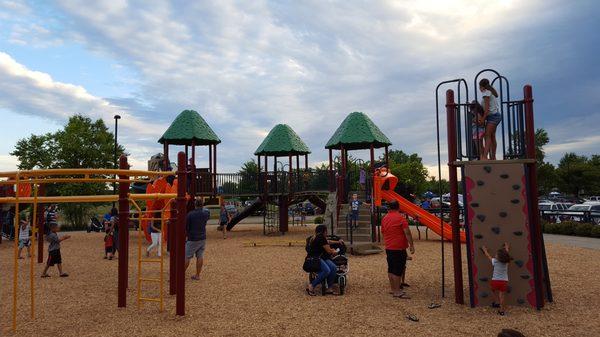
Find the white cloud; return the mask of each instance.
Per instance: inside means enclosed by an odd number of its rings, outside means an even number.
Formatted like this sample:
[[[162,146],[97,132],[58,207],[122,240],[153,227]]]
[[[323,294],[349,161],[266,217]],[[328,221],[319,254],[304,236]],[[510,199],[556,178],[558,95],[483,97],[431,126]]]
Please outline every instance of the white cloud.
[[[18,110],[22,105],[35,107],[24,112],[43,111],[47,114],[59,114],[58,119],[83,104],[84,110],[107,115],[129,108],[132,115],[122,122],[131,129],[130,137],[149,139],[129,151],[157,152],[156,140],[179,111],[189,108],[198,110],[223,140],[219,157],[219,168],[236,168],[249,157],[272,126],[278,123],[287,123],[294,128],[313,150],[311,161],[323,161],[327,154],[322,147],[348,112],[365,111],[383,129],[397,148],[422,154],[428,165],[436,163],[433,89],[438,82],[457,75],[472,75],[478,70],[493,64],[507,71],[546,73],[546,69],[537,62],[539,55],[528,56],[523,49],[506,47],[514,40],[522,41],[520,33],[535,23],[546,22],[563,14],[562,7],[537,0],[525,2],[480,0],[356,2],[280,2],[257,1],[237,3],[233,1],[172,3],[164,2],[59,0],[56,9],[64,19],[59,30],[47,28],[61,39],[83,44],[90,50],[109,56],[120,66],[130,68],[139,78],[134,79],[138,90],[136,98],[149,108],[147,115],[141,115],[136,104],[117,106],[110,100],[93,96],[82,88],[57,85],[47,77],[41,82],[53,84],[46,88],[31,78],[24,86],[32,86],[37,94],[27,92],[8,103],[10,110]],[[35,32],[23,32],[21,40],[26,41]],[[27,94],[40,100],[25,104]],[[40,109],[48,98],[51,108]],[[442,151],[445,147],[445,136],[442,132]],[[536,13],[534,21],[529,14]]]

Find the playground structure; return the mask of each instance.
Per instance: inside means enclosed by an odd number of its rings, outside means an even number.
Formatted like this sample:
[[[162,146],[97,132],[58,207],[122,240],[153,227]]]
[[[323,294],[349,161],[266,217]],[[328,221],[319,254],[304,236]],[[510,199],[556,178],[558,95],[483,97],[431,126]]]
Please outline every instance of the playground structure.
[[[388,171],[388,150],[391,142],[364,113],[353,112],[345,119],[325,146],[329,153],[328,171],[310,170],[308,159],[310,150],[295,132],[285,124],[276,125],[255,152],[258,166],[257,172],[233,173],[217,173],[217,146],[221,141],[200,115],[193,110],[185,110],[178,116],[159,140],[164,146],[161,171],[129,170],[126,156],[121,156],[119,170],[37,170],[0,173],[1,185],[17,187],[13,196],[0,197],[0,203],[15,204],[15,234],[18,230],[20,204],[33,204],[33,240],[38,239],[38,264],[43,262],[43,223],[39,204],[81,202],[119,202],[119,228],[127,228],[132,214],[137,214],[140,225],[137,236],[142,237],[148,221],[163,221],[163,238],[170,248],[169,263],[169,294],[176,295],[176,315],[185,315],[185,286],[184,267],[185,215],[193,206],[193,198],[202,198],[206,204],[220,204],[224,198],[239,197],[255,198],[253,202],[229,222],[226,229],[231,230],[242,220],[260,210],[264,210],[263,226],[265,234],[284,234],[288,231],[289,205],[308,199],[325,211],[325,217],[334,234],[360,242],[376,242],[381,240],[378,230],[384,201],[398,201],[402,211],[440,236],[442,255],[442,296],[444,296],[444,241],[452,241],[455,303],[464,303],[461,257],[461,243],[466,243],[469,274],[470,306],[487,305],[490,297],[485,275],[489,275],[489,263],[482,258],[479,246],[495,247],[506,241],[510,243],[519,270],[510,269],[515,305],[528,304],[539,309],[552,297],[537,207],[532,90],[530,86],[524,86],[524,100],[511,101],[508,80],[493,70],[484,70],[475,77],[475,87],[481,73],[492,72],[500,86],[500,104],[503,121],[501,129],[503,160],[479,162],[476,149],[471,146],[471,124],[467,81],[463,79],[441,82],[436,91],[443,85],[457,84],[458,102],[454,100],[454,90],[448,90],[446,98],[448,153],[451,201],[450,222],[445,221],[443,209],[437,217],[394,192],[398,179]],[[163,259],[142,259],[141,239],[138,244],[138,305],[144,301],[158,302],[163,309]],[[46,183],[119,183],[119,195],[49,197],[40,193]],[[368,209],[368,220],[356,229],[345,226],[340,213],[348,204],[349,195],[359,192],[364,200],[371,200],[373,206]],[[129,231],[119,231],[119,264],[118,307],[126,307],[129,243]],[[370,151],[370,160],[363,191],[357,191],[354,187],[356,172],[349,172],[348,152],[361,149]],[[146,298],[141,293],[141,282],[159,283],[160,298]],[[459,220],[458,195],[458,168],[461,172],[465,205],[464,224]],[[142,266],[147,263],[160,263],[160,276],[156,278],[141,278]],[[208,167],[196,167],[196,146],[208,146]],[[172,171],[168,152],[171,145],[186,146],[177,156],[177,171]],[[16,278],[19,264],[14,260],[13,325],[16,329]],[[31,315],[34,316],[33,262],[31,268]],[[383,162],[376,166],[375,149],[384,148]],[[130,193],[132,183],[144,186],[145,194]],[[439,114],[437,110],[438,150],[440,149]],[[342,152],[338,158],[333,157],[334,149]],[[283,245],[294,246],[294,241],[284,241]],[[438,151],[438,162],[441,177],[441,162]],[[161,213],[161,218],[155,218],[156,211]],[[494,209],[488,202],[494,198]],[[254,243],[249,246],[259,246],[265,243]],[[145,208],[137,201],[145,201]]]
[[[471,106],[467,81],[461,78],[442,82],[436,87],[436,114],[438,149],[438,174],[441,179],[441,170],[438,91],[443,86],[456,85],[457,101],[452,89],[446,90],[446,104],[448,159],[450,190],[450,220],[453,257],[455,303],[464,303],[461,253],[462,227],[464,227],[466,239],[470,303],[472,307],[490,304],[491,297],[488,282],[491,268],[480,249],[483,245],[497,249],[506,241],[510,244],[515,263],[510,265],[509,272],[511,301],[515,304],[532,306],[540,310],[546,301],[553,301],[538,208],[535,150],[535,135],[532,86],[524,85],[522,100],[511,100],[509,80],[493,69],[483,69],[474,78],[474,99],[478,94],[478,83],[484,73],[493,76],[490,82],[499,86],[499,105],[502,121],[500,129],[502,160],[479,160],[478,150],[472,141],[472,117],[469,111]],[[458,198],[459,169],[461,174],[465,217],[464,225],[460,223]],[[442,260],[445,235],[441,238]],[[440,215],[440,226],[446,227]],[[442,289],[444,280],[442,262]]]

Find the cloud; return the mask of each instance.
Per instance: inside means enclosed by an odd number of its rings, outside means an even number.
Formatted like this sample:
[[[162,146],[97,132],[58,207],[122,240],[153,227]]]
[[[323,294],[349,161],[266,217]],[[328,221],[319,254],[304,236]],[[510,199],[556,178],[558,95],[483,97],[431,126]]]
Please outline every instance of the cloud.
[[[355,2],[280,2],[256,1],[239,3],[231,1],[172,2],[59,0],[53,10],[62,20],[58,28],[41,20],[38,24],[66,43],[81,44],[91,51],[111,58],[129,74],[135,74],[135,96],[100,98],[74,87],[48,89],[32,84],[42,101],[24,113],[49,110],[46,114],[63,114],[82,104],[86,111],[99,111],[111,120],[113,111],[125,111],[130,114],[123,122],[129,121],[130,137],[144,139],[128,150],[133,153],[159,151],[156,141],[177,113],[188,108],[198,110],[221,138],[219,168],[233,171],[251,155],[268,131],[277,123],[286,123],[292,126],[312,149],[311,163],[325,160],[324,144],[347,114],[353,111],[364,111],[384,130],[397,148],[421,154],[428,166],[437,162],[433,89],[438,82],[458,76],[472,76],[480,69],[492,66],[514,76],[516,93],[520,83],[536,80],[543,85],[551,67],[568,64],[579,48],[568,54],[546,30],[556,24],[566,25],[570,14],[584,6],[537,0],[528,2],[479,0]],[[11,110],[19,109],[26,99],[16,98],[10,106]],[[68,99],[62,106],[52,99],[57,92]],[[444,119],[442,119],[441,150],[445,149]],[[544,112],[545,97],[541,95],[535,98]],[[48,94],[51,108],[40,109]],[[561,142],[566,138],[551,135],[552,141]],[[23,41],[36,32],[23,32]],[[556,125],[542,119],[541,126]],[[81,98],[73,93],[83,91]]]

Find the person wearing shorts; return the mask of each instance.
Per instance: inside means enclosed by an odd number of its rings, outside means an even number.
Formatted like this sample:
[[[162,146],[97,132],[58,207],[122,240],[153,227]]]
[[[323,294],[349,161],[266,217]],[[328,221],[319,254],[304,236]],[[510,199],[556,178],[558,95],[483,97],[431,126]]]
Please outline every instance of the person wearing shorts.
[[[31,257],[31,247],[30,234],[31,226],[29,225],[29,221],[26,216],[26,214],[21,215],[19,232],[18,251],[18,259],[22,259],[22,251],[25,247],[27,250],[27,257]]]
[[[195,202],[195,209],[188,213],[186,219],[186,227],[187,239],[185,248],[186,260],[186,270],[188,268],[192,258],[196,257],[196,273],[192,276],[192,280],[199,280],[199,279],[203,264],[203,259],[206,243],[206,225],[210,215],[209,211],[203,208],[202,201],[197,199]]]
[[[50,233],[46,236],[46,240],[49,244],[48,249],[48,260],[41,277],[44,278],[50,277],[51,276],[47,273],[49,268],[56,265],[59,271],[59,277],[65,277],[70,276],[65,272],[63,272],[62,267],[62,258],[60,248],[61,242],[70,238],[70,235],[58,236],[59,227],[57,223],[53,222],[49,225],[50,229]]]
[[[392,293],[395,298],[409,298],[407,294],[402,290],[402,282],[406,267],[407,255],[406,249],[408,248],[413,255],[415,251],[412,236],[406,219],[399,211],[399,203],[395,200],[389,203],[389,210],[387,214],[382,220],[382,226],[381,230],[384,240],[388,269],[388,276]]]

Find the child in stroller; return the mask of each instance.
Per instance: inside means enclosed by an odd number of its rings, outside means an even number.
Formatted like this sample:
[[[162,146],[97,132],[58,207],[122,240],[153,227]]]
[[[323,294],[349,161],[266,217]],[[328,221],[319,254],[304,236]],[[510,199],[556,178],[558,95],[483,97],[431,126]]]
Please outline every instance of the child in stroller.
[[[347,274],[349,270],[348,259],[346,255],[347,248],[341,239],[341,238],[335,235],[330,235],[326,237],[330,243],[331,248],[337,251],[337,255],[331,258],[332,262],[337,266],[336,276],[334,279],[334,284],[337,283],[339,288],[339,295],[343,295],[345,292],[347,284]],[[326,278],[321,283],[321,292],[324,297],[326,294],[326,290],[328,287]],[[312,282],[317,276],[317,272],[309,272],[309,282]],[[308,244],[310,237],[307,240],[307,250],[308,248]]]

